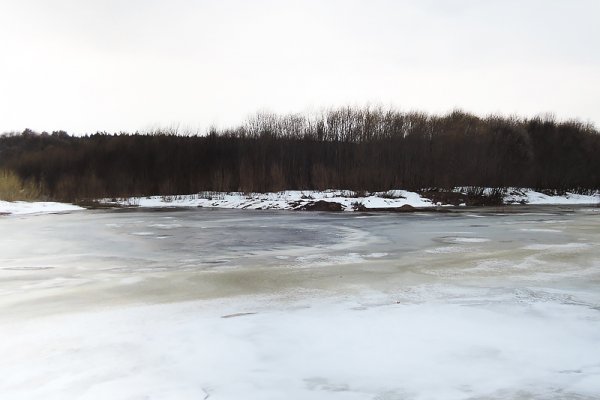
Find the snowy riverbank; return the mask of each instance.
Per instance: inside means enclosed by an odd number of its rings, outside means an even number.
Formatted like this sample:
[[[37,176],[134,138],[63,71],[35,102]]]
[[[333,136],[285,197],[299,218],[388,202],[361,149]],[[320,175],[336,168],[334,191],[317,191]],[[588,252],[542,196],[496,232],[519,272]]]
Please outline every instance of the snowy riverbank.
[[[404,190],[394,190],[357,195],[354,191],[329,190],[327,191],[286,191],[274,193],[233,193],[207,192],[193,195],[136,197],[112,200],[104,199],[101,204],[124,206],[155,207],[205,207],[235,209],[264,209],[297,210],[307,209],[319,202],[338,203],[343,211],[383,209],[398,209],[402,207],[427,208],[453,205],[433,201],[418,193]],[[503,196],[504,204],[556,205],[583,204],[600,204],[600,194],[586,195],[567,193],[560,195],[549,195],[529,189],[516,188],[506,190]],[[466,194],[466,190],[456,189],[455,192]],[[485,189],[483,193],[488,194],[492,189]],[[466,206],[466,203],[460,203],[459,206]]]
[[[67,212],[80,210],[84,208],[72,204],[55,202],[31,202],[21,201],[9,202],[0,200],[0,215],[9,214],[17,215],[36,214],[46,214]]]
[[[406,211],[438,207],[459,206],[467,206],[466,201],[454,204],[433,201],[422,194],[404,190],[394,190],[361,194],[347,190],[328,190],[326,191],[285,191],[274,193],[208,192],[186,195],[137,197],[110,199],[102,199],[94,203],[100,206],[157,208],[184,207],[267,210],[318,210],[363,211],[389,209],[400,209]],[[519,188],[505,189],[502,200],[504,204],[555,205],[573,205],[600,204],[600,193],[586,195],[570,193],[569,192],[559,195],[546,194],[529,189]],[[71,204],[52,202],[12,202],[0,201],[0,215],[12,214],[16,215],[57,213],[79,210],[84,208]],[[452,193],[468,195],[468,188],[457,188]],[[492,194],[492,189],[482,189],[484,197]],[[326,207],[333,204],[333,208]]]

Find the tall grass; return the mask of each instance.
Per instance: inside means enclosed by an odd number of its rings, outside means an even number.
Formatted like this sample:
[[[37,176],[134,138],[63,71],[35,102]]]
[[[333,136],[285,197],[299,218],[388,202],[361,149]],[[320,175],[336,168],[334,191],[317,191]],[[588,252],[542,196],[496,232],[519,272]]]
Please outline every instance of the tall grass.
[[[42,191],[38,184],[31,181],[23,182],[14,172],[7,170],[0,170],[0,200],[11,201],[29,201],[40,200],[42,197]]]

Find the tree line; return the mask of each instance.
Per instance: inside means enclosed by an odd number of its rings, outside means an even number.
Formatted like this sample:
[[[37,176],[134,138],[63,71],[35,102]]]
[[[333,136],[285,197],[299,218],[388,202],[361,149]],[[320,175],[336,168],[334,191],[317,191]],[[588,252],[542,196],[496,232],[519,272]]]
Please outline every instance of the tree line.
[[[440,115],[379,109],[343,107],[312,115],[289,115],[259,114],[235,128],[212,129],[205,135],[181,135],[168,131],[126,134],[97,133],[84,136],[72,136],[63,131],[37,133],[29,130],[0,136],[0,168],[15,173],[25,182],[34,182],[48,198],[71,201],[96,198],[197,193],[201,191],[227,191],[260,192],[301,189],[347,189],[357,191],[380,191],[398,188],[417,190],[425,188],[449,188],[461,186],[512,187],[582,191],[600,189],[600,134],[592,125],[576,121],[557,121],[550,117],[527,118],[492,116],[484,118],[460,111]]]

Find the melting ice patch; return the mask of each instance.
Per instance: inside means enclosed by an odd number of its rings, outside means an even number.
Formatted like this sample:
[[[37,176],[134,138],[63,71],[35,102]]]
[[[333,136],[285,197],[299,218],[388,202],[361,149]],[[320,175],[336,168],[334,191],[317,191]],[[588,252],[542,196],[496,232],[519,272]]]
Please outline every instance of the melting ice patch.
[[[343,264],[353,264],[365,262],[369,259],[376,259],[386,257],[389,253],[372,253],[368,254],[348,253],[347,254],[339,255],[319,254],[296,257],[294,261],[298,262],[301,266],[323,266]],[[276,257],[279,259],[285,259],[280,256]]]
[[[538,250],[542,251],[546,250],[551,251],[575,251],[587,248],[591,245],[588,243],[578,243],[574,243],[556,244],[535,244],[524,246],[523,249],[530,250]]]
[[[150,236],[154,235],[154,232],[146,231],[141,231],[139,232],[133,232],[129,233],[132,235],[139,236]]]
[[[475,251],[475,249],[466,247],[454,246],[441,246],[443,247],[438,247],[430,249],[425,250],[426,253],[435,254],[441,254],[462,253],[468,253],[474,251]]]
[[[165,230],[180,228],[183,226],[181,224],[171,223],[173,224],[155,223],[151,224],[149,224],[148,227],[150,228],[167,229]]]
[[[530,232],[549,233],[559,233],[563,231],[558,229],[553,229],[547,228],[549,229],[543,228],[521,228],[520,231],[526,232]]]
[[[455,238],[451,238],[450,241],[457,243],[479,243],[488,242],[491,240],[486,238],[468,237],[457,237]]]
[[[364,257],[371,258],[382,258],[388,256],[388,253],[371,253],[369,254],[368,254]]]

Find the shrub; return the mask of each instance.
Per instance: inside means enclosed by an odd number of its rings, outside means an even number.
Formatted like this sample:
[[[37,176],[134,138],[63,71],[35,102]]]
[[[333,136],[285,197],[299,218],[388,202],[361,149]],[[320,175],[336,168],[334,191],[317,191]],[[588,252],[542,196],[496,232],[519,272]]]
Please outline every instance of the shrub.
[[[38,185],[31,181],[23,182],[14,172],[7,170],[0,170],[0,200],[13,201],[32,201],[41,199],[42,195],[41,196],[42,190]]]

